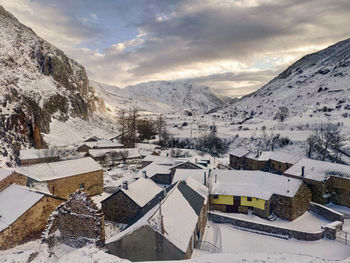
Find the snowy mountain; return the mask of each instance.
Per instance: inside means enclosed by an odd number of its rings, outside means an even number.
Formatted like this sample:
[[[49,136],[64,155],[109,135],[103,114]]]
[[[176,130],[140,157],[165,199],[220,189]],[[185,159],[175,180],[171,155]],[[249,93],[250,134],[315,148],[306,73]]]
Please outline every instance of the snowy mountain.
[[[21,147],[30,147],[35,146],[39,148],[45,146],[41,133],[50,133],[50,122],[54,119],[60,122],[64,122],[71,118],[76,118],[84,120],[88,120],[92,113],[96,110],[94,90],[89,86],[89,82],[84,67],[67,57],[63,52],[39,37],[29,28],[20,23],[16,18],[0,6],[0,125],[0,166],[13,163]]]
[[[122,89],[118,87],[92,81],[90,81],[90,84],[104,101],[108,111],[115,113],[119,110],[128,110],[135,106],[138,110],[143,111],[162,113],[172,112],[174,110],[170,106],[142,95],[135,94],[131,92],[126,89]]]
[[[285,105],[289,110],[289,116],[294,117],[316,117],[330,119],[335,117],[339,118],[350,117],[350,38],[318,52],[307,55],[295,63],[264,86],[255,92],[244,97],[236,102],[224,106],[219,112],[223,112],[231,116],[243,118],[253,116],[263,119],[272,119],[280,107]]]
[[[141,83],[134,86],[129,86],[124,89],[138,97],[141,95],[148,98],[170,106],[175,111],[180,111],[186,109],[192,109],[204,113],[209,111],[224,104],[227,98],[221,96],[214,91],[210,87],[189,83],[190,82],[178,81],[171,82],[165,81],[153,81],[151,82]]]

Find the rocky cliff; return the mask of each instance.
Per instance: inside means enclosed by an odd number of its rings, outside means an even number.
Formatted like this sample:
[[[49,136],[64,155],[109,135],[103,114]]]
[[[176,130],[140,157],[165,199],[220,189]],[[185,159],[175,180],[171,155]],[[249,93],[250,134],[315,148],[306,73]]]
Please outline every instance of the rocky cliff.
[[[86,120],[96,109],[94,91],[90,86],[84,67],[67,57],[63,52],[39,37],[29,28],[20,23],[16,18],[0,6],[0,158],[0,166],[7,165],[13,165],[21,147],[26,146],[33,146],[39,148],[45,146],[41,133],[49,133],[51,119],[55,118],[63,122],[72,117],[76,117]]]

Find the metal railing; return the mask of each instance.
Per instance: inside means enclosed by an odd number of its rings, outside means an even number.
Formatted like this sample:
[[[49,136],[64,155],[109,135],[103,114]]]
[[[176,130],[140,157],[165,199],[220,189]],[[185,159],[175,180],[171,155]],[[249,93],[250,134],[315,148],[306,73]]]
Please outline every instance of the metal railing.
[[[338,230],[336,236],[336,240],[340,241],[345,243],[345,245],[350,245],[350,233],[340,230]]]

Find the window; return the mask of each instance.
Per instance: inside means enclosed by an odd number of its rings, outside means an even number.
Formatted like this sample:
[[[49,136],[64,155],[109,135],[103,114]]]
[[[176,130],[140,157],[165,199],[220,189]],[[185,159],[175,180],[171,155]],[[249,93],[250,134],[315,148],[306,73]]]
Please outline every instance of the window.
[[[220,197],[217,195],[213,195],[213,199],[218,199]]]
[[[84,183],[80,183],[79,187],[80,185],[80,189],[83,189],[84,187]]]
[[[247,201],[252,201],[252,197],[247,197]]]

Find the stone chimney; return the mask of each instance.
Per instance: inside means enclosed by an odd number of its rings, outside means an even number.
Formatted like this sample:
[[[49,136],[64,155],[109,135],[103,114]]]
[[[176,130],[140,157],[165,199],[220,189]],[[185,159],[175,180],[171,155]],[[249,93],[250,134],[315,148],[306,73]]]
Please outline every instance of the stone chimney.
[[[147,175],[147,173],[144,169],[142,172],[144,178],[148,178]]]
[[[216,184],[217,180],[217,174],[215,174],[214,181]]]
[[[301,169],[301,177],[305,177],[305,166],[302,166]]]
[[[128,190],[128,183],[129,182],[125,181],[123,183],[123,188],[126,190]]]

